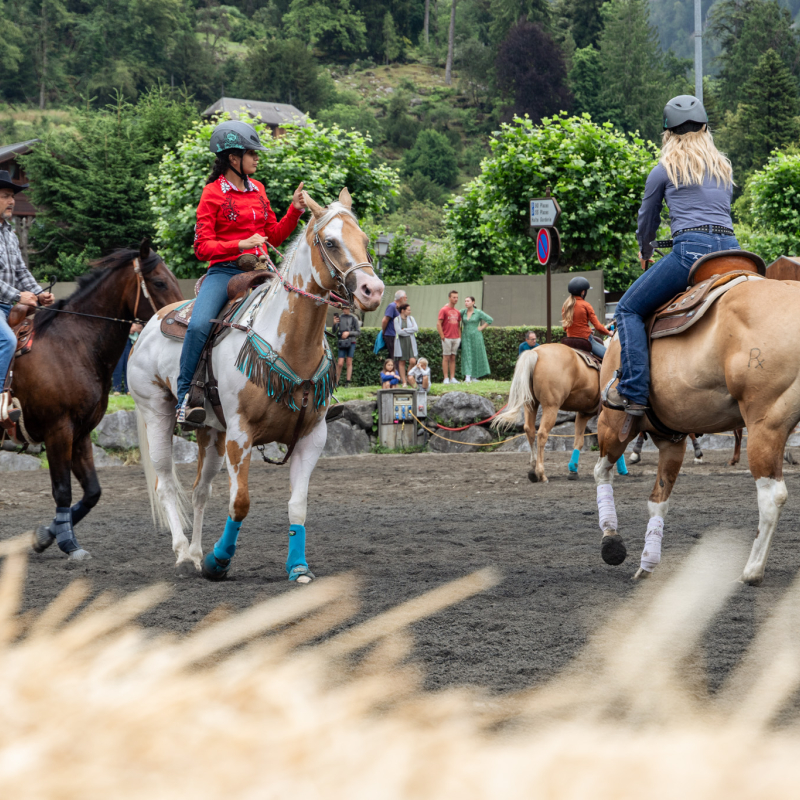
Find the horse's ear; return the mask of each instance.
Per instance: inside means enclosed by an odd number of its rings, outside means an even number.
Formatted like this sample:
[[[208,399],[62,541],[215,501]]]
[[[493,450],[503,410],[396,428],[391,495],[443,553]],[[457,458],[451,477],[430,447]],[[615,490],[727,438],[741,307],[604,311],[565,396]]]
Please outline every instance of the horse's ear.
[[[321,218],[324,214],[324,208],[317,203],[311,198],[307,192],[303,191],[303,197],[307,206],[310,210],[315,218]]]
[[[144,260],[149,256],[151,248],[150,239],[144,238],[141,242],[139,248],[139,259]]]
[[[340,203],[346,208],[350,210],[352,206],[352,198],[346,186],[341,191],[338,198]]]

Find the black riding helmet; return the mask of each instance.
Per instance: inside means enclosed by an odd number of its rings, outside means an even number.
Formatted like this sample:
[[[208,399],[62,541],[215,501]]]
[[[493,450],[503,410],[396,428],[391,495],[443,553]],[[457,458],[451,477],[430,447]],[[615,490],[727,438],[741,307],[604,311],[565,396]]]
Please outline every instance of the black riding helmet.
[[[584,277],[576,277],[571,279],[568,285],[568,291],[571,295],[575,295],[579,296],[590,289],[591,287],[589,280]]]
[[[671,99],[664,108],[664,128],[679,135],[690,132],[697,132],[703,129],[708,123],[708,117],[702,102],[696,97],[689,95],[681,95]]]

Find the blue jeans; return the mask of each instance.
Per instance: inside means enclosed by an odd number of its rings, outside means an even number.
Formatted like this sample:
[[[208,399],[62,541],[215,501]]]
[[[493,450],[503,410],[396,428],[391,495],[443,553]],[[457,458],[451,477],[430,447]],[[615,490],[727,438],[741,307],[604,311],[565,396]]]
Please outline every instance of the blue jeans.
[[[0,304],[0,391],[3,390],[8,371],[16,349],[16,337],[7,322],[8,317],[13,305],[4,304]]]
[[[649,400],[650,372],[648,343],[644,320],[661,306],[686,288],[690,269],[697,259],[710,253],[723,250],[740,249],[735,236],[716,235],[697,232],[689,232],[675,238],[672,252],[664,258],[658,261],[638,278],[626,292],[618,304],[615,315],[621,344],[621,376],[618,388],[620,394],[634,403],[646,405]]]
[[[597,357],[602,359],[604,356],[607,348],[599,342],[592,336],[588,339],[590,344],[592,353]]]
[[[237,267],[216,265],[209,268],[196,299],[182,348],[180,363],[180,372],[178,380],[178,400],[181,404],[189,388],[202,351],[213,327],[210,320],[216,318],[228,301],[227,285],[230,278],[242,273]]]
[[[113,391],[123,393],[128,392],[127,377],[127,365],[131,349],[133,345],[132,341],[128,338],[122,355],[119,360],[114,370],[112,378],[112,385]]]

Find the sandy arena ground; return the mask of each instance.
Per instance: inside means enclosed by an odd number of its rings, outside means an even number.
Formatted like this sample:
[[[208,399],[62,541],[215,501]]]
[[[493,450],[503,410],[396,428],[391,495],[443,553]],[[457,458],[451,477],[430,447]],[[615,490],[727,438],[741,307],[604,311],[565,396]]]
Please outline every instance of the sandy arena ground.
[[[625,564],[613,568],[602,563],[592,468],[597,454],[584,453],[579,482],[566,481],[567,453],[547,453],[548,485],[529,483],[526,454],[367,456],[321,460],[312,478],[307,526],[309,564],[319,577],[351,570],[360,587],[362,619],[478,568],[494,564],[504,576],[498,587],[415,626],[416,657],[425,667],[430,687],[467,683],[480,684],[497,691],[515,690],[542,681],[566,665],[612,609],[633,592],[651,592],[681,562],[702,536],[711,537],[722,527],[750,546],[757,528],[756,491],[746,463],[727,467],[728,452],[708,452],[705,464],[696,466],[688,454],[666,523],[662,564],[649,582],[630,581],[639,561],[648,516],[646,499],[654,482],[656,454],[644,453],[644,463],[630,468],[632,476],[615,481],[618,514],[629,553]],[[78,538],[94,559],[71,569],[55,545],[43,555],[31,557],[26,596],[27,607],[43,607],[75,577],[86,574],[95,591],[129,592],[159,580],[174,585],[173,599],[144,618],[146,625],[184,632],[220,603],[240,608],[285,591],[303,591],[286,581],[288,470],[254,461],[250,483],[253,500],[228,581],[218,584],[174,577],[170,537],[153,529],[141,467],[100,469],[104,493],[98,508],[77,528]],[[800,567],[800,467],[784,465],[789,494],[761,588],[738,585],[705,640],[712,689],[726,676]],[[51,519],[54,510],[47,471],[3,474],[0,504],[0,538],[7,538]],[[221,474],[206,512],[206,552],[221,532],[227,513],[227,479]],[[192,485],[194,466],[178,471],[186,487]]]

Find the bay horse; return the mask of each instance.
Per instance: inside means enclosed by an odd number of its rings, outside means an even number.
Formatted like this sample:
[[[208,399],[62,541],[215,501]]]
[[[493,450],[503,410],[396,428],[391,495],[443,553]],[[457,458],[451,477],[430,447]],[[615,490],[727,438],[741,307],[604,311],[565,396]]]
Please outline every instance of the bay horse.
[[[559,410],[576,412],[573,451],[568,471],[568,479],[577,479],[580,452],[584,444],[586,427],[590,419],[597,414],[600,402],[600,383],[598,370],[589,366],[576,350],[564,344],[555,343],[542,345],[522,353],[516,364],[506,410],[500,413],[491,426],[502,431],[518,424],[520,412],[524,412],[524,428],[531,450],[531,459],[528,477],[533,482],[548,482],[544,467],[545,447],[551,430],[556,423]],[[620,474],[627,474],[624,457],[620,456],[618,467]],[[536,422],[539,406],[543,408],[538,430]]]
[[[743,282],[720,297],[701,319],[681,334],[652,340],[650,401],[652,409],[663,424],[674,431],[705,433],[725,432],[747,427],[749,467],[756,484],[759,519],[758,531],[740,581],[755,586],[763,581],[769,550],[787,495],[782,469],[786,440],[800,419],[800,354],[787,330],[792,330],[800,309],[800,283],[761,279]],[[675,442],[660,435],[646,417],[623,434],[626,413],[603,408],[598,423],[600,457],[595,469],[600,527],[603,533],[601,555],[608,564],[622,564],[626,555],[613,500],[613,463],[640,429],[649,431],[660,452],[656,481],[648,504],[650,516],[640,566],[634,578],[646,578],[660,562],[664,520],[686,447],[685,437]],[[620,344],[615,335],[607,351],[601,373],[601,385],[607,385],[620,365]]]
[[[163,338],[158,321],[153,319],[141,334],[130,359],[128,375],[138,414],[142,456],[154,517],[170,526],[178,576],[189,576],[199,570],[209,581],[225,579],[235,552],[240,528],[250,509],[248,479],[252,448],[272,442],[295,445],[290,459],[289,552],[286,568],[290,580],[305,584],[314,579],[305,557],[308,481],[327,440],[326,411],[335,383],[335,365],[325,341],[326,303],[331,291],[342,292],[365,312],[379,307],[385,284],[375,275],[368,253],[369,240],[358,225],[347,189],[343,189],[338,200],[325,209],[303,193],[314,218],[287,253],[281,273],[246,313],[244,325],[236,327],[212,349],[211,362],[218,381],[225,426],[207,404],[206,424],[197,430],[199,449],[198,469],[192,496],[193,524],[191,545],[183,532],[182,491],[173,467],[172,444],[181,343]],[[213,480],[226,456],[230,486],[229,515],[223,535],[203,559],[202,540],[203,515]]]
[[[57,514],[49,526],[40,526],[33,535],[33,549],[41,553],[55,541],[72,562],[88,559],[90,554],[78,544],[73,528],[97,505],[102,492],[93,461],[91,433],[106,413],[114,368],[122,355],[133,319],[148,320],[160,306],[174,302],[182,296],[176,279],[146,241],[138,249],[120,249],[90,264],[94,268],[79,279],[76,291],[68,298],[46,308],[37,310],[34,322],[34,342],[31,351],[16,359],[13,368],[12,392],[22,406],[24,427],[31,441],[44,442]],[[83,489],[83,496],[76,504],[72,504],[71,471]]]

